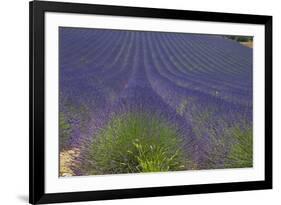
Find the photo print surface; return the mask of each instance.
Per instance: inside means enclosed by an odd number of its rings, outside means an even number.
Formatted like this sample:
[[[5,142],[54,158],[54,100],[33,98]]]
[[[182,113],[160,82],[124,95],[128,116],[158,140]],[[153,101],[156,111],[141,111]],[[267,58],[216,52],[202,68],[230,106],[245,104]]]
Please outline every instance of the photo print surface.
[[[253,167],[253,36],[234,36],[144,31],[59,27],[59,172],[59,177],[74,176],[99,175],[158,172],[238,168],[246,168]]]

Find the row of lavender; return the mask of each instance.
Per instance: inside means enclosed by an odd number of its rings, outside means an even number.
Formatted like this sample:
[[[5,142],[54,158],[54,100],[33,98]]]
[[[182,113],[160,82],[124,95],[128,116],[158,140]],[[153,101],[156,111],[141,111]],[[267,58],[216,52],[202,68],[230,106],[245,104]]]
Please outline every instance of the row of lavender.
[[[77,160],[81,166],[75,170],[77,175],[84,175],[83,166],[89,162],[88,154],[95,137],[105,127],[111,119],[124,113],[149,113],[177,125],[178,131],[183,138],[184,146],[187,155],[191,157],[196,169],[221,168],[227,167],[226,159],[235,141],[233,137],[234,130],[249,130],[252,126],[252,49],[243,46],[231,40],[226,39],[221,36],[172,33],[128,31],[93,29],[60,28],[59,62],[60,70],[60,149],[79,148],[82,152]]]

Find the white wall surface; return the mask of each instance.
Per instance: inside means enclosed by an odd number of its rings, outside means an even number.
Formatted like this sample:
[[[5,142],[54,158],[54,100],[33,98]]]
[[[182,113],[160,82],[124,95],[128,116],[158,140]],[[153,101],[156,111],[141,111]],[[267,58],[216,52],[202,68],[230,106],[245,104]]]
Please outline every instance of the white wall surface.
[[[18,0],[10,1],[1,1],[0,24],[1,22],[0,41],[0,136],[1,141],[0,146],[0,204],[7,205],[27,204],[28,198],[28,86],[28,47],[29,43],[28,34],[28,0]],[[177,9],[209,11],[243,13],[273,15],[273,57],[274,113],[274,140],[274,189],[272,190],[209,194],[135,199],[78,203],[81,204],[109,205],[154,204],[175,204],[179,205],[184,204],[214,205],[261,204],[280,204],[281,198],[280,187],[281,189],[281,180],[280,159],[281,153],[279,148],[280,144],[281,124],[281,94],[278,90],[281,85],[281,62],[280,57],[281,49],[280,45],[281,31],[281,7],[278,0],[255,1],[245,0],[225,1],[227,0],[135,0],[72,0],[72,2],[80,2],[102,4]]]

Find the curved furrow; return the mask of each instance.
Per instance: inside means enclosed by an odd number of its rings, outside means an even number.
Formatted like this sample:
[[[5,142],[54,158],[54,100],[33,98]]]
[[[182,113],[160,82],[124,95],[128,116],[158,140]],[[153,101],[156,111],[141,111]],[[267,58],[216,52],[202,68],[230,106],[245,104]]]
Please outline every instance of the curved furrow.
[[[179,33],[178,35],[175,34],[173,39],[173,46],[172,46],[177,52],[177,54],[183,56],[183,57],[180,62],[182,62],[184,66],[185,62],[189,62],[190,66],[189,67],[185,67],[183,68],[188,69],[189,72],[193,72],[199,74],[207,74],[207,75],[217,69],[217,67],[210,62],[206,61],[206,59],[203,55],[198,55],[202,53],[195,50],[198,48],[194,48],[192,45],[184,44],[184,45],[179,41],[178,37]],[[192,36],[188,36],[186,37],[188,41],[192,41],[194,37]],[[168,35],[167,34],[167,38],[171,40],[172,36]]]
[[[96,110],[106,105],[107,100],[106,99],[106,87],[103,86],[98,82],[91,76],[87,75],[86,76],[84,70],[76,69],[75,72],[71,72],[72,76],[71,75],[67,75],[67,70],[63,69],[60,69],[60,91],[62,92],[72,100],[70,101],[74,101],[75,102],[73,103],[78,105],[82,103],[87,105],[91,107],[91,104],[95,106]],[[82,79],[81,74],[84,74]],[[62,68],[62,66],[59,67]]]
[[[231,56],[230,60],[242,61],[243,62],[251,65],[252,61],[248,59],[251,58],[252,54],[251,55],[252,48],[247,48],[249,47],[244,46],[237,42],[230,39],[224,38],[222,36],[218,36],[214,35],[213,38],[217,38],[217,41],[213,41],[209,43],[210,48],[214,47],[214,52],[218,54],[222,58],[227,57],[225,58],[229,58]],[[225,56],[226,52],[228,54],[233,54],[235,55]],[[204,39],[199,39],[199,41],[202,41]],[[231,46],[231,49],[224,49],[226,48],[230,48]],[[239,55],[239,59],[238,57]]]
[[[252,67],[252,65],[250,63],[244,62],[241,53],[239,54],[241,57],[236,59],[232,57],[233,55],[236,56],[238,56],[232,52],[234,51],[226,51],[223,53],[218,52],[220,53],[215,52],[211,53],[210,58],[215,57],[216,57],[223,60],[221,61],[224,62],[227,64],[228,64],[232,65],[235,70],[239,69],[245,72],[246,71],[248,71],[244,69],[246,68]],[[202,45],[205,45],[206,47],[207,42]],[[220,39],[220,41],[225,41],[222,39]],[[240,50],[240,52],[243,52],[243,50]],[[212,49],[210,48],[209,48],[210,50]],[[218,44],[220,43],[219,41]]]
[[[249,84],[246,84],[239,79],[241,81],[235,82],[236,81],[232,78],[228,79],[229,74],[227,75],[222,75],[222,73],[216,75],[211,78],[210,77],[210,73],[207,73],[207,75],[197,74],[192,74],[195,72],[191,72],[191,70],[189,75],[195,77],[195,78],[200,76],[200,79],[203,80],[207,82],[211,82],[212,85],[220,84],[218,85],[222,86],[226,86],[237,89],[237,91],[242,90],[246,90],[246,89]],[[186,61],[194,61],[196,58],[190,59],[184,59],[192,53],[192,51],[190,52],[184,50],[180,51],[176,50],[178,49],[176,48],[181,46],[171,42],[172,49],[176,52],[172,52],[169,54],[175,58],[178,56],[182,56],[186,63]],[[199,58],[197,56],[197,60],[201,58]],[[182,54],[185,53],[187,54]]]
[[[164,39],[170,42],[170,47],[174,50],[175,50],[177,55],[173,57],[182,64],[184,69],[180,70],[183,72],[187,71],[190,75],[190,73],[201,74],[208,74],[215,69],[217,68],[215,67],[210,67],[210,62],[207,62],[204,57],[197,52],[194,52],[194,48],[190,45],[184,45],[183,47],[182,43],[179,43],[176,36],[181,34],[176,34],[172,35],[166,34]],[[187,35],[185,37],[188,41],[192,41],[193,36]],[[189,67],[184,65],[189,64]],[[183,56],[181,57],[178,56]]]
[[[117,34],[119,35],[114,36],[109,40],[104,42],[102,49],[100,49],[92,53],[89,53],[89,60],[88,64],[91,66],[100,66],[109,61],[109,59],[104,57],[112,57],[112,54],[114,57],[122,45],[126,40],[125,36],[123,34],[127,32],[121,32]]]
[[[156,37],[152,35],[151,38],[150,45],[153,47],[154,53],[152,54],[155,59],[160,59],[157,61],[162,63],[158,66],[157,66],[159,74],[168,79],[172,82],[176,84],[178,86],[184,88],[201,87],[202,83],[196,79],[191,77],[189,77],[188,72],[181,76],[173,74],[177,70],[179,70],[180,65],[172,63],[174,62],[170,60],[170,54],[167,48],[161,47],[159,40],[159,36]],[[188,81],[184,81],[184,79],[186,80]]]
[[[111,69],[108,69],[106,73],[103,73],[103,77],[105,81],[113,81],[115,77],[117,78],[121,75],[126,75],[130,74],[132,65],[133,63],[132,57],[136,51],[136,45],[135,47],[136,41],[135,33],[132,33],[131,31],[128,41],[123,45],[126,45],[118,57],[114,61],[110,66]]]
[[[217,74],[216,74],[212,72],[206,73],[207,74],[203,77],[210,78],[210,76],[212,76],[212,79],[217,81],[218,82],[223,82],[231,84],[235,84],[236,87],[241,88],[247,87],[249,85],[244,79],[248,80],[246,79],[252,78],[248,75],[250,74],[244,75],[243,75],[244,77],[237,75],[229,75],[229,73],[226,75],[222,75],[220,71],[218,70]],[[176,50],[176,48],[178,46],[180,49],[181,45],[179,44],[177,44],[177,46],[174,46]],[[183,50],[177,55],[179,55],[185,51]],[[234,76],[240,76],[235,78]],[[191,54],[189,53],[188,53],[189,55]],[[211,75],[212,73],[214,75]],[[195,52],[190,52],[193,53]],[[197,58],[199,57],[194,57]]]
[[[125,43],[126,47],[127,48],[123,50],[122,55],[120,55],[115,64],[108,64],[108,69],[103,69],[107,67],[107,65],[105,65],[101,68],[99,73],[96,73],[96,78],[102,86],[107,88],[108,100],[111,103],[113,103],[124,88],[127,84],[129,79],[128,79],[132,72],[132,68],[134,63],[132,56],[134,56],[136,52],[136,39],[134,34],[130,34],[131,38],[127,38],[127,42]],[[123,60],[127,58],[126,62]],[[98,80],[101,79],[103,80]]]
[[[75,67],[79,66],[79,67],[83,66],[83,64],[87,63],[88,58],[85,58],[85,54],[86,55],[88,56],[90,51],[92,52],[96,51],[97,53],[99,49],[103,47],[104,42],[103,39],[111,39],[112,37],[112,33],[111,36],[109,32],[105,35],[96,34],[89,39],[96,39],[91,41],[82,43],[76,47],[73,47],[73,50],[69,53],[68,53],[63,50],[63,54],[61,57],[61,62],[60,62],[62,66],[67,68],[68,69],[72,69],[70,68]],[[98,42],[96,41],[97,39],[98,41]],[[95,45],[94,47],[92,46]],[[70,50],[69,48],[68,51]]]
[[[107,81],[107,79],[111,80],[113,76],[121,72],[125,73],[124,72],[124,68],[126,68],[127,64],[130,62],[129,55],[131,51],[127,49],[129,49],[132,47],[133,43],[133,34],[130,34],[131,38],[126,38],[129,37],[128,35],[124,36],[124,38],[122,44],[122,48],[119,49],[118,54],[114,61],[109,60],[102,65],[100,66],[89,67],[87,71],[79,69],[79,71],[78,69],[79,75],[70,75],[71,73],[69,75],[73,77],[74,80],[84,79],[86,77],[92,77],[94,82],[95,81],[105,84]],[[108,82],[109,84],[110,86],[110,82]]]
[[[78,38],[76,34],[74,38],[75,39],[70,40],[72,41],[64,40],[68,43],[65,44],[63,40],[61,44],[69,45],[65,48],[61,48],[63,52],[62,52],[64,56],[66,56],[72,59],[73,59],[78,55],[82,55],[78,52],[74,52],[73,50],[76,49],[83,50],[84,52],[83,56],[84,55],[92,49],[94,49],[90,46],[94,43],[96,44],[96,47],[94,48],[99,48],[101,42],[105,39],[111,39],[111,33],[106,33],[103,35],[101,35],[102,31],[95,31],[95,32],[88,29],[86,37],[82,31],[79,35],[79,36],[82,36]]]
[[[73,78],[74,79],[83,79],[85,75],[89,76],[93,75],[96,76],[96,74],[100,73],[102,68],[103,67],[108,63],[111,61],[106,61],[108,62],[104,62],[101,66],[97,64],[91,65],[90,64],[86,62],[79,65],[78,66],[66,67],[67,71],[67,72],[64,73],[64,77],[70,80]],[[115,55],[114,51],[113,50],[113,55]],[[109,51],[108,54],[110,54],[112,55]],[[64,67],[62,64],[61,66],[64,68]],[[122,42],[125,43],[125,41]],[[110,57],[105,58],[106,59]],[[125,40],[124,38],[123,40]],[[94,45],[93,46],[94,48]],[[84,67],[81,67],[82,66]]]
[[[70,52],[71,54],[72,49],[79,45],[79,44],[84,42],[86,41],[90,42],[89,39],[90,38],[94,35],[92,34],[98,35],[98,30],[92,31],[89,29],[85,30],[75,29],[67,27],[61,27],[59,28],[59,32],[60,44],[63,45],[59,48],[62,49],[66,52]],[[60,37],[63,36],[63,38]],[[93,40],[95,39],[90,39]],[[66,42],[68,43],[63,43]],[[81,41],[83,42],[80,42]]]
[[[207,52],[205,48],[200,44],[197,44],[196,36],[192,41],[187,41],[185,38],[180,35],[178,35],[175,40],[178,39],[179,41],[178,45],[180,46],[191,47],[193,51],[193,54],[198,58],[200,59],[201,64],[205,65],[205,67],[209,67],[209,72],[207,73],[217,73],[215,72],[227,74],[228,76],[233,75],[237,75],[241,74],[243,70],[236,66],[235,70],[230,67],[232,66],[230,63],[226,62],[222,59],[212,55],[210,51]],[[198,55],[199,53],[204,55]]]
[[[244,46],[243,46],[236,42],[236,44],[231,43],[226,46],[225,45],[225,49],[221,50],[220,45],[222,44],[229,43],[227,40],[220,36],[212,35],[198,34],[196,40],[196,42],[204,47],[208,46],[206,48],[214,51],[211,53],[222,59],[224,59],[230,57],[225,55],[226,53],[229,54],[235,52],[233,51],[239,49],[240,53],[243,52],[244,54],[246,50],[245,50]],[[236,61],[240,62],[243,61],[245,63],[241,65],[252,63],[249,61],[245,61],[243,55],[239,57],[239,59],[235,58],[239,56],[234,55],[236,56],[235,57],[227,60],[238,62]],[[205,36],[205,38],[201,38],[201,36]]]
[[[199,58],[198,61],[201,62],[201,66],[203,66],[208,70],[207,74],[216,72],[217,71],[221,71],[219,72],[225,74],[223,75],[229,74],[232,72],[233,75],[237,75],[239,74],[239,70],[232,71],[226,70],[225,71],[225,66],[223,66],[215,60],[214,59],[210,59],[210,54],[203,49],[200,45],[197,45],[194,35],[192,40],[188,39],[186,39],[180,35],[177,35],[175,38],[176,43],[178,39],[178,44],[176,44],[183,47],[183,49],[188,46],[191,50],[191,51],[196,58]]]
[[[208,73],[208,77],[212,76],[213,79],[218,81],[219,82],[228,82],[229,84],[233,84],[233,86],[235,86],[239,88],[245,89],[246,90],[251,91],[251,89],[248,90],[248,86],[250,86],[252,82],[247,80],[252,78],[251,77],[252,73],[251,75],[252,70],[250,68],[250,73],[244,71],[244,74],[240,75],[222,75],[220,71],[219,70],[216,74],[214,73]]]
[[[149,45],[147,46],[149,47],[151,56],[150,56],[153,61],[151,61],[151,66],[150,73],[149,77],[156,77],[151,82],[152,85],[156,85],[155,87],[159,89],[163,88],[164,93],[166,89],[166,91],[173,90],[168,93],[174,93],[180,96],[184,96],[185,94],[185,88],[177,85],[173,81],[168,78],[170,76],[163,76],[161,70],[165,68],[167,61],[165,61],[166,59],[161,57],[162,53],[161,51],[156,52],[156,49],[152,46],[154,46],[153,39],[148,38],[147,40]],[[182,100],[178,100],[178,99],[171,96],[172,95],[167,95],[167,97],[171,97],[168,101],[173,101],[174,103],[170,104],[174,107],[177,107],[177,104]],[[168,84],[168,86],[162,87],[162,84],[157,86],[157,82],[159,82],[160,81],[163,83]],[[190,88],[188,89],[192,89],[192,84],[190,84]],[[155,54],[159,53],[158,54],[158,55]]]
[[[197,82],[209,87],[211,85],[214,89],[218,89],[223,86],[224,88],[225,90],[226,88],[226,86],[236,89],[240,91],[242,87],[238,87],[237,85],[233,85],[233,82],[226,82],[228,81],[219,82],[215,79],[213,79],[209,77],[208,78],[204,76],[197,74],[197,75],[191,72],[187,75],[179,71],[178,67],[180,67],[180,66],[176,64],[175,67],[176,68],[171,68],[171,66],[167,66],[167,69],[178,77],[182,79],[182,80],[186,80],[195,81],[194,79],[198,79],[199,75],[200,77],[200,81],[196,80]],[[170,46],[169,48],[169,43],[166,42],[164,37],[160,39],[160,37],[154,40],[155,43],[158,39],[159,44],[158,42],[159,46],[161,43],[162,48],[159,50],[163,50],[163,54],[166,50],[167,52],[166,59],[173,58],[177,58],[177,62],[181,61],[177,57],[181,56],[180,55],[180,53],[175,52],[175,49],[171,50]],[[171,44],[173,43],[171,42],[170,42]],[[186,65],[181,65],[184,66]]]
[[[61,65],[65,67],[68,66],[74,66],[80,68],[90,68],[94,65],[98,66],[97,65],[98,63],[102,64],[103,63],[98,61],[103,61],[105,59],[100,57],[103,56],[105,52],[111,52],[113,51],[112,47],[113,45],[115,49],[116,48],[122,39],[122,34],[120,33],[116,33],[119,35],[115,35],[112,32],[111,37],[109,35],[107,41],[99,41],[101,42],[97,47],[93,42],[89,44],[89,49],[84,51],[84,47],[80,48],[77,48],[78,50],[75,55],[77,56],[73,57],[75,56],[67,56],[67,58],[74,59],[73,61],[68,63],[69,64],[63,64]]]
[[[200,85],[201,76],[193,76],[191,78],[184,80],[183,79],[178,77],[176,78],[172,76],[172,75],[168,73],[166,74],[162,71],[167,67],[168,70],[170,66],[171,67],[173,67],[170,69],[176,69],[171,65],[167,66],[167,65],[168,61],[168,55],[166,56],[160,57],[165,53],[165,49],[158,50],[155,48],[153,49],[157,52],[154,53],[158,53],[160,58],[159,59],[157,63],[158,64],[162,62],[163,62],[161,66],[161,64],[157,66],[159,74],[165,76],[165,78],[173,83],[175,83],[179,86],[183,88],[187,88],[190,89],[194,88],[203,92],[207,94],[212,94],[217,96],[218,97],[222,95],[223,91],[225,90],[225,94],[226,93],[229,93],[229,90],[226,90],[225,89],[224,87],[220,87],[210,84],[207,85],[202,87],[201,85],[207,83],[202,83],[202,81]],[[154,40],[149,43],[152,45],[154,45],[156,41],[153,39]],[[237,94],[241,95],[241,90],[236,90],[239,92]],[[198,79],[198,77],[200,77],[199,82],[193,79]],[[234,90],[232,88],[232,94],[234,94]]]
[[[169,53],[169,57],[172,58],[177,59],[177,62],[181,62],[183,59],[184,61],[182,65],[182,66],[189,67],[185,65],[188,63],[186,62],[190,62],[196,60],[193,58],[187,58],[190,56],[190,52],[192,52],[193,51],[188,51],[188,49],[187,47],[187,51],[178,51],[177,49],[178,45],[173,41],[171,40],[167,42],[166,39],[167,35],[161,39],[162,44],[166,46],[166,47],[162,49],[166,49]],[[189,71],[188,76],[195,78],[200,76],[200,80],[210,83],[213,85],[217,85],[218,83],[221,87],[222,85],[232,87],[236,89],[240,89],[246,87],[242,85],[241,86],[233,83],[233,81],[226,81],[226,79],[218,81],[217,79],[211,78],[209,73],[208,76],[202,75],[202,73],[196,73],[192,71],[194,70],[189,68]],[[179,76],[185,76],[183,72],[179,71],[179,69],[175,69],[175,71]],[[174,69],[170,69],[171,71],[174,70]]]
[[[235,45],[231,45],[231,50],[228,45],[225,47],[229,49],[220,50],[219,51],[218,46],[221,42],[225,42],[223,38],[220,38],[216,36],[206,36],[205,34],[205,38],[197,37],[195,40],[198,45],[199,49],[201,47],[203,51],[205,51],[208,55],[209,53],[210,58],[217,58],[224,62],[228,64],[237,65],[235,64],[242,66],[251,66],[251,62],[246,62],[242,63],[241,61],[243,61],[243,55],[239,55],[240,57],[239,59],[235,57],[237,57],[237,55],[233,55],[235,56],[234,59],[231,54],[233,53],[233,47],[235,47]],[[244,50],[244,48],[240,45],[237,43],[240,47],[240,52]],[[215,44],[213,43],[216,42]],[[231,58],[228,57],[230,57],[231,55]]]
[[[196,59],[195,58],[191,60],[185,60],[186,56],[184,56],[185,52],[186,54],[190,54],[191,52],[188,47],[184,48],[187,49],[183,52],[178,52],[177,47],[171,49],[171,44],[173,44],[176,42],[171,42],[162,36],[160,37],[162,38],[160,42],[162,42],[161,46],[163,43],[168,50],[167,52],[171,51],[169,52],[174,55],[170,56],[167,56],[170,61],[177,67],[177,71],[184,75],[190,75],[193,73],[198,74],[207,72],[206,71],[206,67],[205,69],[203,65],[199,65],[202,64]],[[194,63],[195,63],[200,66],[198,66],[196,72],[192,69],[194,67]],[[171,37],[171,35],[167,34],[167,36]],[[163,40],[165,40],[165,43],[163,42],[161,41]],[[161,34],[164,35],[166,34]],[[159,37],[158,40],[159,42]]]
[[[110,44],[103,46],[104,48],[99,51],[98,50],[94,53],[90,54],[89,55],[87,58],[87,62],[85,63],[85,67],[89,67],[94,71],[95,69],[99,69],[100,70],[104,65],[108,65],[112,60],[111,58],[115,56],[119,51],[122,44],[126,42],[126,40],[125,36],[121,35],[117,38],[119,39],[113,40]]]
[[[175,83],[168,78],[163,76],[159,74],[159,70],[160,70],[165,66],[160,58],[155,58],[157,57],[150,56],[152,60],[151,61],[151,67],[149,75],[151,84],[152,84],[154,89],[160,89],[158,93],[162,93],[162,95],[167,97],[167,100],[172,107],[178,107],[178,104],[182,102],[186,96],[192,95],[196,96],[196,95],[200,96],[204,95],[209,97],[211,99],[215,99],[213,100],[219,99],[223,100],[220,96],[216,95],[216,92],[214,92],[210,93],[210,89],[208,93],[207,91],[198,87],[194,87],[190,86],[189,88],[185,88],[177,86]],[[149,40],[147,40],[151,51],[151,54],[153,54],[155,50],[151,46],[152,42],[151,44]],[[228,99],[227,96],[224,100],[227,102],[231,103],[231,100],[239,101],[240,100],[236,98],[234,99]],[[169,92],[169,93],[173,93],[179,97],[171,97],[171,95],[166,95],[164,94]],[[239,102],[244,104],[248,102],[247,101],[245,102]]]

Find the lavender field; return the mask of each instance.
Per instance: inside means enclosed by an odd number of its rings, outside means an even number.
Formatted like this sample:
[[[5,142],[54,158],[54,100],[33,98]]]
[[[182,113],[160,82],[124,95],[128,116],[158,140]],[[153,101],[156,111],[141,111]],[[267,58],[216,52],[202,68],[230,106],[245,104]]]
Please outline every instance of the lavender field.
[[[130,31],[99,29],[90,29],[59,27],[59,140],[60,162],[60,176],[71,176],[172,171],[252,167],[253,144],[252,129],[252,94],[253,90],[252,63],[253,50],[226,36],[177,33]]]

